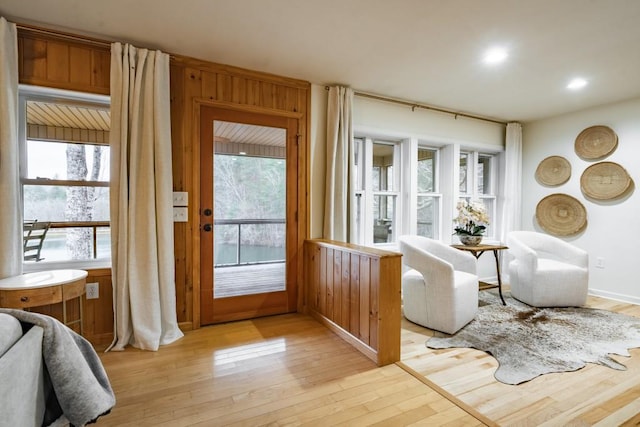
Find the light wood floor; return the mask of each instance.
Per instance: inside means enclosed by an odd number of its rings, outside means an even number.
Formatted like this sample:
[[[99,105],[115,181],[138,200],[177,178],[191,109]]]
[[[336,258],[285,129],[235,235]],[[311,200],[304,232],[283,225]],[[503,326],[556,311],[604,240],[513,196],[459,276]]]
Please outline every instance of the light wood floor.
[[[464,405],[470,406],[497,424],[507,426],[603,426],[640,425],[640,349],[630,349],[631,357],[612,356],[627,367],[627,371],[618,371],[599,365],[589,364],[577,372],[548,374],[516,386],[503,384],[495,380],[493,375],[498,366],[497,361],[492,356],[477,350],[464,348],[460,349],[433,350],[425,348],[425,341],[434,334],[431,330],[417,326],[403,319],[402,344],[402,363],[410,371],[454,396]],[[589,297],[588,306],[640,317],[640,306],[627,304],[596,297]]]
[[[497,366],[495,359],[479,351],[468,349],[430,350],[423,345],[432,332],[407,322],[403,323],[402,363],[380,368],[311,318],[300,314],[292,314],[206,327],[188,332],[183,339],[156,352],[149,352],[128,348],[123,352],[100,353],[116,395],[117,403],[112,413],[99,419],[97,426],[183,426],[336,425],[359,426],[370,425],[403,426],[407,425],[444,426],[512,425],[523,426],[554,425],[601,426],[640,425],[640,350],[632,350],[632,358],[616,357],[629,368],[620,372],[594,364],[574,373],[544,375],[520,386],[510,386],[496,382],[492,375]],[[640,317],[640,307],[591,297],[589,305]]]

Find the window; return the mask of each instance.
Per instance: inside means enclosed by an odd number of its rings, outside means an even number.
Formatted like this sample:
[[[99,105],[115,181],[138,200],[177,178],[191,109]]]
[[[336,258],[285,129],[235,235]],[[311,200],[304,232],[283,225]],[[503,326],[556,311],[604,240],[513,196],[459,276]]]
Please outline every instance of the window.
[[[110,258],[109,205],[109,182],[110,156],[108,143],[110,122],[108,98],[70,92],[21,87],[20,95],[21,145],[21,181],[23,201],[23,217],[25,221],[34,220],[51,223],[43,244],[41,256],[45,262],[78,261]]]
[[[400,180],[398,175],[399,167],[398,145],[392,142],[380,141],[374,141],[369,138],[354,138],[354,171],[355,179],[353,219],[351,223],[354,229],[352,234],[357,243],[366,244],[377,244],[395,242],[399,227],[398,208],[399,184]]]
[[[439,230],[440,194],[438,194],[437,165],[437,157],[438,151],[434,149],[418,147],[417,166],[417,222],[416,226],[417,234],[431,238],[438,239]]]
[[[460,167],[459,188],[460,198],[466,200],[480,200],[485,206],[491,222],[487,229],[486,237],[495,237],[494,234],[496,215],[496,195],[494,190],[495,184],[495,156],[491,154],[487,154],[476,152],[460,152]]]

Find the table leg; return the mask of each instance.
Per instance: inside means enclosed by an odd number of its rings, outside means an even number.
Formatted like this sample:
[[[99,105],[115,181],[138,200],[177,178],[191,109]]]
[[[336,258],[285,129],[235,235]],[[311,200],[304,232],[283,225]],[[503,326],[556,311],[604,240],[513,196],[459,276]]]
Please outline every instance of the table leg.
[[[500,269],[499,263],[498,250],[493,249],[493,251],[496,263],[496,269],[498,284],[499,294],[502,301],[503,305],[507,305],[503,297],[502,291],[502,287]]]

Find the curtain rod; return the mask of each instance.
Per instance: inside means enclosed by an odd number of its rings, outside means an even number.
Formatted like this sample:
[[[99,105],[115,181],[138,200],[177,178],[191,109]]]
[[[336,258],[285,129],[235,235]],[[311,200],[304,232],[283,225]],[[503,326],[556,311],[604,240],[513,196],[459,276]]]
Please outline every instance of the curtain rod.
[[[472,119],[494,123],[507,126],[507,122],[475,115],[455,111],[419,103],[407,101],[389,97],[367,93],[365,92],[354,91],[354,96],[366,98],[408,106],[412,108],[412,111],[418,108],[454,115],[455,118],[460,117],[464,117]],[[329,90],[330,86],[325,86],[325,90]]]
[[[17,28],[37,33],[61,38],[74,41],[90,44],[96,46],[110,48],[112,43],[117,41],[111,41],[83,35],[79,35],[57,30],[54,30],[38,26],[20,23],[15,23]],[[168,54],[171,58],[175,59],[176,55],[170,53],[164,52]],[[160,50],[156,48],[146,48],[150,50]],[[136,45],[136,47],[144,49],[145,47]],[[120,42],[124,44],[129,42]]]
[[[26,30],[46,35],[54,36],[76,41],[93,44],[94,45],[104,47],[111,47],[111,42],[104,40],[92,37],[82,35],[78,35],[62,31],[50,29],[38,26],[20,23],[15,23],[16,27],[20,29]]]

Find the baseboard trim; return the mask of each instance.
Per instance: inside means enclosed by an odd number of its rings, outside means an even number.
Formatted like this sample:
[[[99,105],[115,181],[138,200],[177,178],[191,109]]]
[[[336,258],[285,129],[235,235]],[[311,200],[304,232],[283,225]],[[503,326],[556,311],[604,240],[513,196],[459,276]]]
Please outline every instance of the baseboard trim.
[[[601,290],[593,289],[589,289],[588,293],[591,295],[613,300],[632,304],[636,305],[640,305],[640,297],[636,297],[634,296],[615,293]]]

